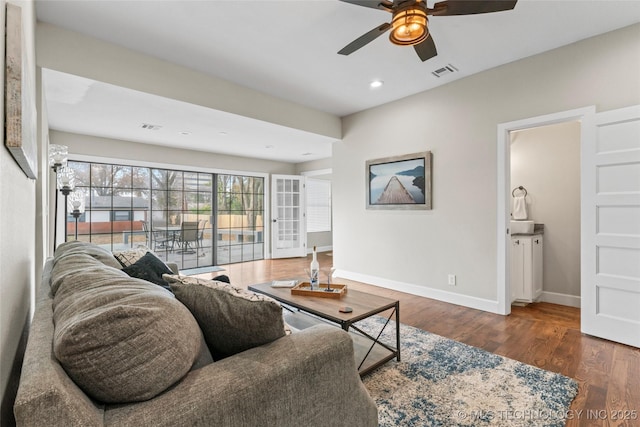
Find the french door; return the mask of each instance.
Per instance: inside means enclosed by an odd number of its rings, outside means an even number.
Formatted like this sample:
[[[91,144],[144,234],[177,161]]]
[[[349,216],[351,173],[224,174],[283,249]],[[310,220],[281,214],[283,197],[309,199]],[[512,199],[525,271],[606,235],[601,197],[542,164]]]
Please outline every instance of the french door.
[[[304,176],[288,175],[272,175],[272,258],[301,257],[306,256],[306,235],[305,206],[305,180]]]

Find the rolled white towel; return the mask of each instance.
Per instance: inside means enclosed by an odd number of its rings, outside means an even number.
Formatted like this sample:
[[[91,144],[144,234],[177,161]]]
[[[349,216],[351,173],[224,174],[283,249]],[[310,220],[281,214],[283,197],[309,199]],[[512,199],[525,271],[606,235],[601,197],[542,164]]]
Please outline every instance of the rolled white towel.
[[[528,217],[525,196],[514,196],[514,202],[512,216],[513,220],[526,220]]]

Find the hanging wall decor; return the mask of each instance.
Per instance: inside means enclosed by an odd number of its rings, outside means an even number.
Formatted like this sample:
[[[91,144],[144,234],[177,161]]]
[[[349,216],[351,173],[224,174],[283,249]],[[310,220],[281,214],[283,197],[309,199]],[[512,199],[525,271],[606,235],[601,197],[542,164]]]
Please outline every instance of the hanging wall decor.
[[[36,139],[37,129],[36,125],[37,115],[35,109],[35,93],[32,86],[32,77],[27,59],[22,22],[22,8],[13,4],[6,4],[5,94],[5,144],[26,175],[32,179],[37,179],[37,143]]]
[[[432,210],[431,193],[431,151],[366,161],[367,202],[366,209],[424,210]]]

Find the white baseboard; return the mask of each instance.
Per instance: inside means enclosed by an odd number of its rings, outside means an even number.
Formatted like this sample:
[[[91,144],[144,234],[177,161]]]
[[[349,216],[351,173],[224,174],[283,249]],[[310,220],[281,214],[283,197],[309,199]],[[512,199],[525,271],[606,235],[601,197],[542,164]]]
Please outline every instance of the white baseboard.
[[[581,297],[572,295],[557,293],[553,292],[543,291],[538,301],[574,307],[581,308]]]
[[[497,301],[490,300],[426,287],[391,280],[337,269],[334,276],[395,290],[415,295],[445,302],[489,312],[499,314]]]
[[[330,246],[317,246],[316,249],[317,252],[325,252],[332,251],[334,247]],[[313,247],[308,247],[307,250],[307,254],[311,254],[313,251]]]

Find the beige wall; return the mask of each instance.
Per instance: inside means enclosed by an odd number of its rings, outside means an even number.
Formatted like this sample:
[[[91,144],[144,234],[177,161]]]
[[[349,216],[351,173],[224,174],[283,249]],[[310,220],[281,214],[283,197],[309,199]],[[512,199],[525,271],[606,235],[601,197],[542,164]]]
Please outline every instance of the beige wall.
[[[601,112],[640,103],[640,23],[626,28],[495,68],[401,100],[343,118],[343,141],[333,145],[333,181],[341,184],[334,187],[334,263],[344,275],[447,300],[456,300],[465,305],[497,309],[497,124],[593,105]],[[366,211],[365,206],[365,162],[370,159],[418,152],[431,149],[433,156],[433,211]],[[447,285],[447,274],[457,274],[456,287]]]
[[[3,405],[0,417],[4,426],[5,421],[9,424],[12,417],[12,406],[15,395],[25,342],[32,306],[31,302],[36,280],[36,268],[35,264],[38,253],[36,246],[36,181],[28,179],[9,152],[2,146],[0,153],[0,275],[0,352],[0,399]],[[34,49],[34,38],[35,16],[32,1],[12,1],[11,3],[21,6],[23,15],[23,30],[29,74],[32,78],[31,87],[36,89],[36,79]],[[4,40],[5,5],[6,1],[2,0],[0,20],[3,24],[0,31],[1,39]],[[4,58],[0,73],[0,93],[4,93]],[[0,57],[5,58],[4,43],[0,43]],[[0,117],[4,117],[4,103],[0,101]],[[4,141],[4,127],[0,127],[0,140]],[[29,101],[35,106],[36,102],[35,96]]]
[[[120,159],[124,162],[130,161],[145,162],[173,166],[194,167],[220,171],[251,172],[286,174],[294,174],[295,166],[289,163],[241,157],[174,148],[140,143],[50,130],[50,143],[65,145],[69,147],[70,158],[80,155],[113,159]]]
[[[568,122],[554,125],[539,127],[511,133],[511,187],[524,186],[527,190],[528,218],[545,225],[543,263],[544,267],[543,278],[543,291],[575,296],[580,296],[580,122]]]

